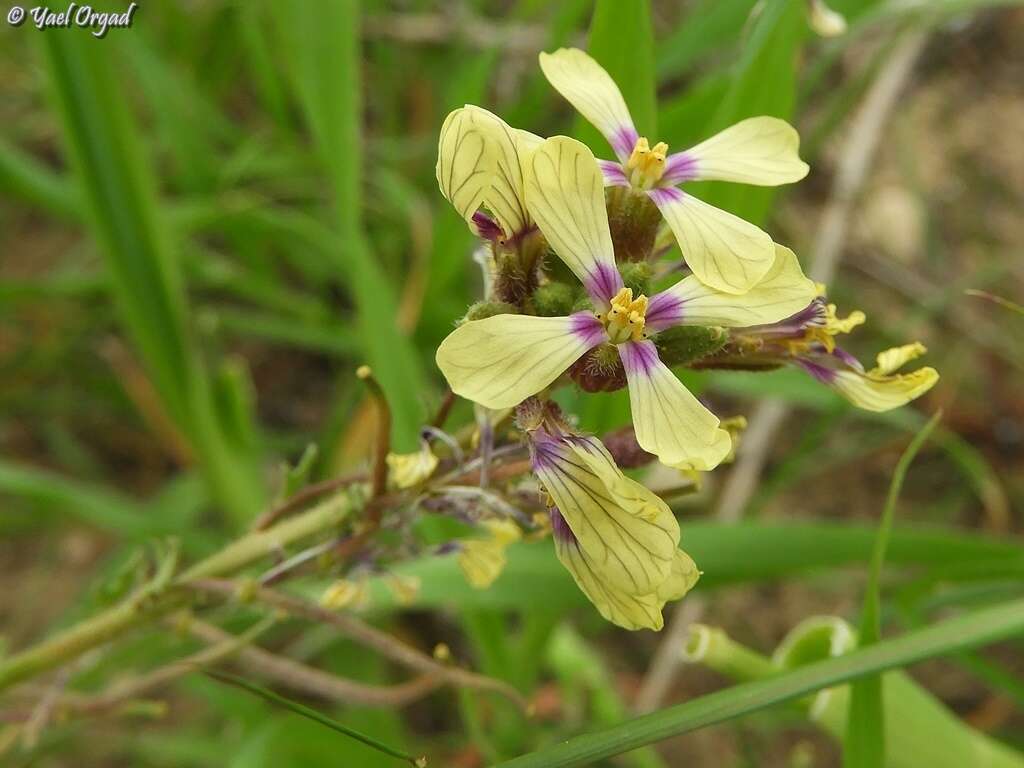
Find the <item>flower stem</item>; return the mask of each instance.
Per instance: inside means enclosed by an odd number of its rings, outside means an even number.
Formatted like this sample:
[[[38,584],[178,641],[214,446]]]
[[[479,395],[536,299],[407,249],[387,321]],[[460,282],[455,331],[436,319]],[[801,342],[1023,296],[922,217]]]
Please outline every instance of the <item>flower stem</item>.
[[[279,548],[334,528],[351,512],[352,503],[347,496],[339,496],[328,500],[267,530],[252,532],[233,542],[220,551],[197,563],[176,578],[167,588],[155,591],[145,589],[106,611],[77,624],[34,646],[0,661],[0,691],[42,672],[55,668],[84,652],[121,636],[129,630],[162,616],[187,603],[188,593],[177,588],[193,580],[233,574]]]

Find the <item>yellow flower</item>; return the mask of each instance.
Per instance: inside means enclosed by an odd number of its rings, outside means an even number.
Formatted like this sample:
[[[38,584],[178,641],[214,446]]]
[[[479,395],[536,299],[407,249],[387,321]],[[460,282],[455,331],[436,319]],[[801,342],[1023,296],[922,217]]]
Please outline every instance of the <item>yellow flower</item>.
[[[423,442],[421,450],[410,454],[399,454],[389,453],[386,458],[392,484],[399,489],[406,489],[419,484],[431,476],[439,463],[438,459],[432,452],[428,443]]]
[[[543,141],[526,159],[524,183],[528,211],[555,252],[580,279],[589,294],[593,309],[560,318],[506,314],[464,323],[441,343],[435,359],[454,392],[492,409],[512,407],[550,385],[589,349],[606,344],[614,345],[625,370],[638,445],[669,465],[711,470],[729,453],[730,439],[717,418],[694,397],[659,358],[653,338],[662,331],[677,325],[741,327],[778,321],[807,306],[816,294],[815,284],[804,276],[793,252],[773,244],[774,257],[758,283],[742,296],[718,291],[691,275],[650,298],[625,288],[615,261],[600,172],[589,149],[573,139],[557,137]]]
[[[550,518],[557,556],[604,618],[626,629],[661,629],[663,625],[662,609],[666,601],[679,599],[695,584],[700,575],[691,558],[678,548],[680,533],[675,517],[664,502],[643,485],[625,476],[597,438],[555,433],[542,428],[531,434],[531,456],[534,470],[550,499]]]
[[[647,196],[657,205],[676,237],[687,264],[702,282],[725,293],[742,294],[754,287],[770,269],[775,255],[771,238],[759,228],[734,215],[714,207],[679,189],[677,185],[688,181],[720,180],[767,186],[775,186],[798,181],[808,174],[808,166],[798,157],[799,137],[794,128],[779,118],[764,116],[749,118],[684,151],[670,154],[664,141],[651,147],[646,137],[639,136],[620,91],[608,73],[588,55],[579,49],[560,49],[551,54],[540,53],[540,65],[550,84],[605,136],[619,161],[600,161],[605,184],[625,187]]]
[[[495,581],[505,567],[507,560],[505,553],[507,546],[521,538],[521,531],[513,522],[505,520],[487,520],[481,524],[488,536],[482,539],[469,539],[459,542],[460,550],[457,561],[459,566],[470,585],[478,589],[486,589]]]

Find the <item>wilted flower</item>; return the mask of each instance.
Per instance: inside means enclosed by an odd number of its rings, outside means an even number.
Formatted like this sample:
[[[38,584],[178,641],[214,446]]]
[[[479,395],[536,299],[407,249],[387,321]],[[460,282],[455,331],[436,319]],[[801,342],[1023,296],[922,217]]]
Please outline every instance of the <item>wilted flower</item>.
[[[529,434],[533,468],[547,495],[552,531],[557,555],[582,590],[607,620],[628,629],[650,628],[658,631],[663,626],[662,609],[666,601],[680,599],[695,584],[700,575],[692,559],[678,547],[680,536],[679,525],[666,503],[644,486],[624,475],[598,439],[568,433],[547,423]]]
[[[398,454],[390,453],[385,457],[390,473],[390,482],[399,489],[406,489],[421,483],[432,475],[439,462],[438,458],[432,451],[428,442],[422,441],[421,450],[408,454]]]
[[[777,321],[808,305],[816,293],[815,285],[803,275],[795,255],[784,247],[773,245],[775,256],[761,280],[742,296],[721,292],[690,276],[650,298],[625,287],[616,265],[604,200],[602,177],[591,152],[580,142],[564,137],[549,138],[530,153],[524,168],[526,206],[555,252],[584,284],[594,309],[558,318],[503,314],[462,324],[440,344],[436,360],[454,392],[490,408],[511,407],[546,388],[587,351],[602,346],[622,359],[638,444],[668,465],[711,470],[729,453],[730,439],[717,418],[690,393],[661,360],[653,338],[660,332],[679,325],[740,327]]]
[[[684,151],[670,154],[664,141],[651,147],[647,138],[639,136],[618,86],[603,68],[581,49],[560,49],[552,54],[540,53],[540,65],[549,82],[606,137],[619,161],[601,161],[605,184],[626,187],[651,198],[674,233],[687,264],[704,283],[726,293],[745,293],[763,279],[773,264],[774,254],[771,238],[759,228],[730,213],[714,207],[683,191],[676,186],[687,181],[720,180],[770,186],[795,182],[807,175],[808,167],[798,156],[799,137],[794,128],[781,119],[765,116],[749,118]]]
[[[792,364],[807,372],[819,381],[831,387],[856,406],[866,410],[881,412],[900,407],[929,391],[940,377],[933,367],[923,367],[909,373],[898,373],[900,367],[926,353],[925,345],[916,342],[885,350],[876,357],[876,367],[868,370],[851,354],[836,344],[835,336],[849,332],[866,321],[863,312],[855,311],[845,318],[838,317],[834,304],[827,304],[819,297],[807,308],[789,318],[774,324],[735,330],[735,341],[714,359],[705,363],[709,367],[730,367],[753,368]]]
[[[359,608],[365,606],[369,600],[368,583],[364,577],[357,580],[347,579],[341,579],[329,585],[320,598],[320,602],[324,607],[336,610],[352,607]]]
[[[492,519],[480,523],[486,534],[485,538],[469,538],[458,542],[458,564],[468,582],[475,588],[484,589],[490,586],[501,573],[507,562],[505,551],[509,544],[519,540],[522,534],[518,526],[507,520]]]

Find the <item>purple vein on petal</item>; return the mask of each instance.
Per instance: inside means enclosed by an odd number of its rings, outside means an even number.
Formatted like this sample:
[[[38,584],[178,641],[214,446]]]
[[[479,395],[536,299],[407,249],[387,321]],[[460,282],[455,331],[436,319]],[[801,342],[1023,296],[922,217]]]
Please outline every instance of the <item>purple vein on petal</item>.
[[[837,346],[832,350],[832,355],[840,360],[846,365],[860,373],[864,373],[864,367],[856,357],[842,348]]]
[[[647,376],[660,362],[656,347],[653,342],[646,341],[628,342],[617,346],[621,359],[627,375],[638,375]]]
[[[666,161],[665,170],[660,183],[667,185],[672,185],[696,179],[698,175],[698,159],[684,151],[671,154]]]
[[[611,137],[609,137],[609,142],[618,157],[624,161],[629,157],[639,137],[635,128],[631,125],[622,125],[614,131]]]
[[[681,323],[684,317],[684,300],[668,291],[663,291],[650,298],[646,314],[646,326],[652,330],[659,331]]]
[[[591,348],[607,340],[607,335],[603,325],[592,312],[579,312],[570,316],[571,323],[570,327],[571,333],[585,343]]]
[[[560,511],[556,507],[552,507],[548,510],[554,538],[563,543],[577,544],[577,540],[575,535]]]
[[[615,161],[599,160],[598,163],[602,172],[606,186],[620,186],[629,187],[629,182],[621,164]]]
[[[615,266],[601,262],[597,262],[585,282],[585,287],[589,295],[600,303],[609,304],[611,300],[623,286],[622,278]]]
[[[671,202],[678,202],[683,200],[687,196],[682,191],[674,187],[657,187],[647,191],[648,196],[655,204],[660,205]]]
[[[826,384],[830,384],[834,382],[836,375],[835,371],[819,363],[805,359],[797,359],[796,363],[817,380],[822,383]]]
[[[472,215],[472,220],[480,237],[490,241],[495,241],[499,239],[503,236],[502,230],[495,220],[483,213],[478,211]]]

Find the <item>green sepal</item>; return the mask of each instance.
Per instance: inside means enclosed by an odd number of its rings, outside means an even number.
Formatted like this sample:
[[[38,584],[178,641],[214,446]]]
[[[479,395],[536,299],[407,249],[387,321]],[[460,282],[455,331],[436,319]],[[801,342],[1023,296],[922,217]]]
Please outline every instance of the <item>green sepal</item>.
[[[574,306],[579,296],[579,291],[572,286],[565,283],[551,281],[537,288],[534,292],[532,297],[536,315],[548,317],[564,316],[570,314],[574,311]]]
[[[499,301],[479,301],[470,306],[465,315],[459,324],[470,321],[485,319],[494,316],[504,314],[518,314],[517,308],[514,305],[507,302]]]
[[[661,331],[654,339],[661,359],[666,365],[671,366],[688,364],[717,352],[725,345],[728,336],[725,330],[719,327],[691,326],[678,326]]]

